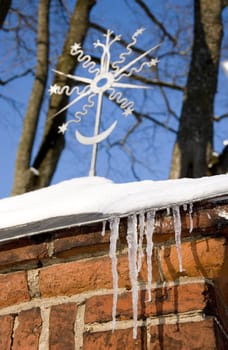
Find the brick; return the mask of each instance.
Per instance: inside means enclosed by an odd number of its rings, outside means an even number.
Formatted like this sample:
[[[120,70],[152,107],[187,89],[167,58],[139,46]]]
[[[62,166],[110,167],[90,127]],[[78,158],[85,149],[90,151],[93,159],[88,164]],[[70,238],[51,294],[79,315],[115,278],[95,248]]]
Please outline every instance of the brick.
[[[109,251],[109,235],[102,236],[100,232],[90,232],[92,233],[83,234],[75,235],[77,236],[63,237],[59,238],[54,241],[54,252],[57,257],[65,258],[69,257],[73,255],[89,254],[96,253],[102,251]]]
[[[18,316],[18,325],[15,331],[12,350],[38,350],[39,344],[39,339],[41,331],[42,325],[42,321],[39,308],[33,308],[33,309],[20,312]]]
[[[228,268],[228,240],[226,243],[225,249],[226,248],[225,254],[225,258],[224,263],[218,277],[216,281],[216,284],[218,287],[225,304],[228,306],[228,272],[227,274]]]
[[[18,272],[16,273],[8,274],[4,275],[0,275],[0,308],[27,301],[31,300],[30,299],[26,277],[26,273],[24,272]]]
[[[209,239],[196,240],[192,240],[188,242],[182,242],[181,246],[183,261],[183,269],[185,270],[182,274],[191,277],[204,277],[210,279],[214,279],[218,277],[223,266],[225,258],[225,238],[207,238]],[[165,246],[161,249],[162,270],[165,280],[174,280],[178,279],[180,275],[179,268],[179,264],[178,260],[177,251],[175,245]]]
[[[11,344],[13,328],[14,321],[14,317],[10,315],[6,315],[8,316],[4,316],[0,317],[0,350],[11,350]]]
[[[114,332],[110,331],[103,332],[89,333],[89,332],[84,334],[83,350],[90,350],[94,349],[105,350],[121,350],[125,349],[138,350],[142,350],[146,349],[146,332],[145,328],[138,327],[138,335],[136,341],[132,336],[132,329],[127,329],[115,330]]]
[[[6,267],[21,263],[27,263],[30,261],[35,261],[43,259],[48,257],[48,251],[46,242],[41,244],[27,245],[20,247],[12,247],[8,249],[0,250],[0,269],[2,269]]]
[[[88,290],[92,290],[102,288],[111,288],[111,280],[110,275],[111,271],[110,266],[110,262],[108,258],[103,258],[101,259],[97,259],[82,261],[70,262],[51,266],[40,270],[40,292],[43,297],[48,297],[60,295],[68,295],[68,296],[83,292]]]
[[[73,303],[67,303],[69,304],[64,304],[51,307],[50,318],[50,323],[49,330],[50,328],[49,349],[52,350],[64,350],[62,349],[71,350],[75,350],[74,331],[74,325],[76,317],[77,306]]]
[[[203,283],[192,283],[190,284],[186,284],[169,287],[157,288],[152,291],[152,301],[148,303],[148,297],[146,291],[140,291],[138,301],[138,319],[152,316],[169,314],[170,313],[185,312],[195,310],[203,310],[207,304],[206,294],[208,287]],[[106,322],[112,320],[112,313],[113,295],[101,295],[99,296],[93,296],[86,301],[85,316],[85,323],[102,322]],[[125,292],[118,296],[116,315],[116,320],[123,320],[132,319],[133,314],[132,305],[132,292]]]
[[[217,349],[216,344],[216,340],[213,319],[209,319],[199,322],[193,322],[173,324],[162,324],[155,326],[150,326],[150,345],[148,350],[191,350],[195,349],[206,350],[213,350]]]
[[[60,295],[72,295],[91,290],[107,288],[108,289],[112,289],[112,282],[111,261],[109,257],[104,257],[100,258],[95,258],[90,260],[71,262],[51,266],[40,270],[40,289],[42,297],[48,297]],[[130,286],[128,267],[128,259],[126,254],[118,256],[119,287],[125,287],[129,290]],[[147,274],[144,262],[144,267],[139,275],[139,280],[145,281]],[[154,273],[158,278],[158,274],[154,268]]]

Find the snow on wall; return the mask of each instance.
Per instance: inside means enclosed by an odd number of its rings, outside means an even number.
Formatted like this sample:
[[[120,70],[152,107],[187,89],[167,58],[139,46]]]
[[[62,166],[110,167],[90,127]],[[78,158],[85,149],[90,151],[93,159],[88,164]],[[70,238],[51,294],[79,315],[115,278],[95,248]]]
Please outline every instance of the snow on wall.
[[[98,213],[106,214],[109,219],[111,232],[110,239],[110,249],[109,253],[112,263],[113,291],[113,307],[112,314],[114,331],[115,325],[116,309],[118,293],[117,251],[117,243],[119,236],[119,226],[120,216],[128,216],[128,222],[127,235],[129,270],[132,291],[133,319],[133,338],[137,338],[137,315],[138,293],[138,276],[141,266],[143,254],[142,243],[145,234],[146,240],[147,268],[147,280],[148,300],[151,301],[152,268],[153,238],[155,223],[156,210],[167,208],[168,213],[172,211],[174,226],[176,247],[179,261],[179,269],[183,272],[181,245],[181,229],[180,206],[185,210],[189,210],[190,232],[193,228],[192,216],[193,208],[193,203],[199,201],[224,195],[228,195],[228,174],[196,179],[184,179],[161,181],[145,181],[120,184],[116,184],[107,179],[98,177],[89,177],[74,179],[46,188],[14,197],[0,200],[0,228],[6,228],[60,216],[75,214]],[[102,235],[105,235],[105,222],[103,222]],[[222,217],[228,217],[223,212]]]
[[[62,182],[56,185],[24,194],[0,200],[0,228],[10,227],[38,221],[49,218],[73,214],[94,213],[103,213],[110,217],[116,214],[123,215],[150,208],[158,209],[163,208],[170,208],[175,206],[220,196],[228,193],[228,175],[220,175],[216,176],[196,179],[183,179],[159,181],[146,181],[116,184],[110,180],[99,177],[88,177],[78,178]]]

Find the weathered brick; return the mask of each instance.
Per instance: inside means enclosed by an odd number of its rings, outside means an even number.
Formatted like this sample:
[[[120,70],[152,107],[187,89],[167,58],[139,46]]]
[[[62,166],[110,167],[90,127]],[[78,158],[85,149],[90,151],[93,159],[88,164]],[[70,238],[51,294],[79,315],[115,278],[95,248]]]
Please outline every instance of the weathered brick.
[[[29,301],[30,299],[26,277],[26,273],[24,272],[18,272],[16,273],[8,274],[4,275],[0,275],[0,308],[4,307],[20,303],[20,302]]]
[[[108,258],[97,259],[82,261],[70,262],[51,266],[40,270],[40,292],[43,297],[47,297],[59,295],[72,295],[89,290],[93,290],[99,288],[111,288],[110,270],[110,262]]]
[[[50,327],[49,350],[61,350],[65,349],[68,350],[75,350],[74,331],[74,325],[76,317],[77,308],[76,304],[72,303],[64,304],[51,307],[50,317],[50,321],[49,329]]]
[[[216,342],[213,319],[209,319],[199,322],[193,322],[173,324],[162,324],[155,326],[150,326],[150,345],[148,350],[191,350],[195,349],[206,350],[213,350],[217,349]]]
[[[188,242],[182,242],[181,246],[183,261],[183,267],[184,271],[183,274],[192,277],[204,277],[209,279],[213,279],[219,276],[221,270],[224,263],[225,257],[225,238],[221,237],[222,238],[210,238],[199,240],[192,240]],[[162,270],[165,280],[174,280],[178,279],[180,275],[179,270],[179,264],[178,260],[177,251],[175,245],[165,246],[161,250]]]
[[[224,302],[224,304],[227,304],[228,306],[228,272],[227,274],[228,268],[228,240],[227,240],[225,248],[226,249],[225,254],[225,258],[224,263],[218,277],[216,281],[216,285],[218,286],[221,296]],[[228,324],[228,319],[227,322]]]
[[[0,317],[0,350],[11,350],[11,342],[12,338],[11,338],[13,330],[14,318],[13,316],[9,315],[5,316]]]
[[[137,340],[133,339],[132,333],[132,329],[127,329],[115,330],[114,332],[110,331],[99,332],[93,333],[85,333],[84,335],[83,350],[112,350],[121,350],[125,349],[134,350],[142,350],[146,349],[146,332],[145,328],[138,327],[138,333]]]
[[[47,297],[59,295],[72,295],[86,291],[104,288],[112,289],[112,283],[111,260],[107,255],[106,257],[96,258],[90,260],[65,263],[51,266],[40,270],[40,289],[42,297]],[[118,256],[119,287],[125,287],[129,289],[130,285],[128,267],[128,259],[126,254]],[[147,272],[145,268],[143,268],[139,276],[139,280],[145,280]],[[154,268],[154,273],[158,278],[158,273]]]
[[[192,311],[193,310],[203,310],[206,306],[207,302],[206,295],[208,286],[203,283],[189,283],[191,284],[186,284],[160,288],[152,289],[152,301],[148,302],[148,296],[146,291],[139,291],[138,304],[138,319],[153,316],[172,313]],[[100,296],[95,296],[90,298],[86,301],[85,316],[85,323],[102,322],[106,322],[112,320],[112,309],[113,299],[112,295],[102,295]],[[119,295],[118,298],[116,313],[116,320],[122,320],[131,319],[133,314],[132,305],[132,292],[126,292]]]
[[[39,339],[41,331],[42,325],[42,321],[39,308],[33,308],[33,309],[20,312],[18,316],[18,325],[15,331],[12,350],[38,350],[39,343]]]
[[[100,251],[108,251],[109,247],[109,235],[102,236],[100,232],[92,232],[85,234],[79,234],[75,236],[63,237],[54,240],[54,252],[57,257],[65,258],[73,255],[82,254],[89,254],[96,253]]]
[[[48,257],[48,252],[47,245],[46,243],[42,243],[40,244],[26,245],[19,247],[12,247],[8,249],[5,248],[0,250],[0,269],[2,269],[6,267],[21,263],[27,263],[30,261],[34,261],[46,258]]]

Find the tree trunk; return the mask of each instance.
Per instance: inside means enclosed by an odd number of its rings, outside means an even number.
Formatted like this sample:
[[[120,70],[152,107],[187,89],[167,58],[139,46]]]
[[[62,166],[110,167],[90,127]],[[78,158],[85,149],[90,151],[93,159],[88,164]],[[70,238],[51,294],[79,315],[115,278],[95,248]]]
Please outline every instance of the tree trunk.
[[[46,121],[42,142],[33,164],[30,166],[31,156],[31,149],[24,152],[22,144],[27,143],[26,138],[26,134],[30,132],[29,127],[25,132],[26,122],[25,122],[16,162],[15,180],[12,193],[13,195],[22,193],[44,187],[49,185],[56,168],[60,156],[65,144],[64,141],[64,136],[58,132],[58,127],[65,121],[66,113],[64,112],[54,118],[52,116],[68,103],[68,98],[65,94],[61,95],[53,94],[50,98],[49,106]],[[57,63],[56,70],[62,71],[66,74],[72,74],[76,67],[77,61],[74,57],[70,55],[70,47],[76,42],[81,43],[83,41],[88,29],[88,18],[91,7],[95,4],[95,0],[78,0],[75,7],[70,23],[69,30],[64,45],[62,53],[59,58]],[[65,76],[55,75],[53,84],[62,86],[70,83]],[[21,162],[25,156],[27,162],[22,167]],[[37,171],[30,171],[32,167]],[[34,131],[35,133],[36,128],[35,126]]]
[[[10,0],[0,0],[0,27],[1,29],[3,25],[6,17],[11,6],[11,2],[13,1]]]
[[[221,0],[195,0],[194,5],[194,40],[190,68],[182,110],[177,138],[174,148],[170,176],[171,178],[192,177],[199,177],[207,175],[207,171],[213,148],[213,115],[214,99],[216,92],[221,43],[223,33],[221,16],[223,7]]]
[[[30,163],[32,150],[38,122],[40,111],[42,104],[45,91],[48,72],[49,40],[49,14],[50,0],[40,0],[39,6],[38,17],[37,47],[37,60],[36,73],[30,98],[24,120],[22,133],[18,148],[15,167],[15,174],[12,194],[18,194],[26,191],[27,182],[30,176]]]

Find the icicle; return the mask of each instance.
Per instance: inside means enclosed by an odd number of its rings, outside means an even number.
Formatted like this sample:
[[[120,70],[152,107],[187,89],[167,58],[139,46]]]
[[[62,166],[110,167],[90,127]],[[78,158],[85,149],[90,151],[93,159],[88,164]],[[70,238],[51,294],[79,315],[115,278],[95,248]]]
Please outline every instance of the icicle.
[[[155,217],[156,211],[154,210],[147,212],[146,232],[147,248],[146,246],[147,258],[147,262],[148,282],[148,301],[151,301],[151,294],[152,274],[152,263],[153,243],[153,235],[155,224]]]
[[[112,329],[114,332],[116,321],[116,312],[118,293],[118,282],[117,261],[116,251],[117,245],[117,241],[119,237],[119,221],[120,221],[118,217],[113,217],[115,218],[110,219],[110,227],[111,231],[110,236],[110,246],[109,255],[111,259],[112,263],[112,268],[113,288],[113,297],[112,318]]]
[[[193,211],[193,203],[190,203],[189,206],[189,232],[190,234],[193,230],[193,215],[192,217]]]
[[[181,244],[181,222],[180,211],[179,206],[174,206],[173,209],[173,216],[175,235],[175,239],[177,252],[178,256],[179,264],[179,269],[181,273],[183,271],[182,262]]]
[[[167,216],[171,215],[170,214],[170,207],[168,207],[166,208],[167,212]]]
[[[145,216],[144,211],[141,211],[139,214],[139,236],[138,253],[138,273],[141,269],[142,263],[142,259],[144,255],[142,246],[143,242],[144,231],[145,227]]]
[[[106,225],[106,221],[103,221],[102,224],[102,230],[101,235],[104,236],[105,236]]]
[[[128,245],[128,251],[129,271],[132,289],[132,296],[133,318],[133,339],[137,339],[137,325],[138,303],[138,286],[137,279],[138,275],[137,266],[137,253],[138,249],[137,238],[137,218],[136,214],[134,214],[128,217],[127,239]]]
[[[185,202],[183,205],[183,210],[186,211],[187,211],[187,204]]]

